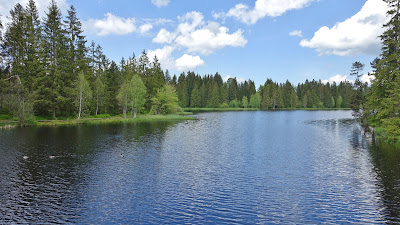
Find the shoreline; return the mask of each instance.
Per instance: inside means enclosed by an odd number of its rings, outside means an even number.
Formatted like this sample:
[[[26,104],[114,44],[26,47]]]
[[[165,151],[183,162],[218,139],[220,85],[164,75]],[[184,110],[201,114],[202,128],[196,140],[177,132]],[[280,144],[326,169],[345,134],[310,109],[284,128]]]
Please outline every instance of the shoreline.
[[[134,123],[147,122],[170,121],[178,121],[193,120],[197,119],[194,117],[186,116],[192,114],[185,113],[182,115],[177,114],[161,115],[141,115],[135,118],[130,117],[126,118],[121,117],[99,118],[85,118],[78,120],[79,119],[56,120],[39,120],[34,124],[26,125],[22,127],[29,127],[52,126],[71,126],[85,124],[101,124],[124,123]],[[9,129],[19,127],[18,122],[16,121],[3,121],[5,122],[0,121],[0,129]]]
[[[352,110],[349,108],[293,108],[295,109],[288,108],[268,109],[248,108],[184,108],[182,109],[186,112],[215,112],[219,111],[223,112],[236,111],[296,111],[300,110],[311,111],[326,111],[345,110]]]

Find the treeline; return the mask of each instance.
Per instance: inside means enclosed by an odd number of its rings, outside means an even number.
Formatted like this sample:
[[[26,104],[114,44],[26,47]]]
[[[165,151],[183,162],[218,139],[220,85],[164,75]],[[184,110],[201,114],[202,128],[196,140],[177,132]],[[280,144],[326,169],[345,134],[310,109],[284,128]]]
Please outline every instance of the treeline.
[[[371,65],[374,70],[371,75],[375,78],[372,82],[370,88],[366,91],[365,85],[359,82],[359,74],[355,73],[357,78],[356,83],[357,96],[354,107],[354,112],[361,120],[363,124],[367,126],[371,125],[378,128],[378,131],[392,141],[400,141],[400,53],[400,4],[400,0],[384,0],[388,5],[389,9],[387,13],[389,20],[383,27],[387,29],[380,37],[382,41],[382,51],[379,57],[374,60]],[[357,63],[352,65],[357,73],[357,65],[362,63]]]
[[[249,80],[239,83],[236,78],[230,78],[224,83],[220,74],[201,76],[189,71],[187,74],[182,73],[176,81],[175,75],[170,83],[176,87],[180,106],[185,108],[188,107],[196,108],[200,107],[217,108],[224,108],[229,107],[236,108],[241,107],[245,108],[249,107],[253,108],[270,109],[281,109],[286,108],[290,109],[303,108],[350,108],[352,99],[354,92],[353,85],[347,81],[338,83],[338,86],[334,81],[332,84],[314,80],[294,85],[288,81],[284,83],[277,83],[268,78],[265,84],[256,88],[254,82]]]
[[[109,114],[118,114],[130,112],[135,115],[141,111],[157,113],[170,113],[177,110],[177,100],[176,93],[172,86],[165,84],[164,74],[156,56],[151,61],[144,50],[138,59],[134,55],[125,60],[123,57],[119,64],[109,60],[103,53],[101,45],[96,45],[93,41],[88,45],[83,32],[81,22],[77,17],[75,8],[71,6],[68,11],[68,15],[63,17],[55,1],[51,2],[43,19],[39,19],[38,11],[34,0],[30,0],[25,7],[17,3],[10,13],[10,20],[4,30],[0,20],[1,41],[0,78],[0,114],[13,114],[18,116],[21,123],[28,121],[35,115],[45,117],[66,117],[86,115]]]
[[[17,3],[10,13],[10,21],[1,34],[0,101],[0,114],[12,114],[18,116],[21,123],[29,122],[34,115],[49,118],[82,116],[104,114],[116,115],[121,113],[125,118],[129,112],[134,116],[140,113],[168,114],[176,112],[179,107],[219,107],[275,109],[318,108],[349,108],[354,90],[350,82],[332,83],[324,83],[314,80],[295,85],[289,82],[277,83],[269,79],[262,85],[257,88],[251,79],[240,83],[233,77],[224,82],[220,74],[201,76],[192,72],[171,76],[168,71],[163,71],[156,56],[151,60],[144,50],[138,58],[134,54],[118,63],[108,59],[104,54],[101,46],[92,42],[88,45],[74,7],[70,7],[65,18],[61,13],[55,1],[51,2],[43,19],[39,19],[39,15],[34,0],[30,0],[25,7]]]

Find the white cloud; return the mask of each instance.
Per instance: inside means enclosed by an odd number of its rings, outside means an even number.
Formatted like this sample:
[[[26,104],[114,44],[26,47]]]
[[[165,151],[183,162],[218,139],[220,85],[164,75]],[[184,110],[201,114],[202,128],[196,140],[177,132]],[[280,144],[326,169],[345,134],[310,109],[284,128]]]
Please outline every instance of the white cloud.
[[[162,7],[167,6],[170,2],[170,0],[151,0],[152,4],[153,4],[159,8]]]
[[[176,37],[176,35],[175,34],[170,32],[163,28],[162,28],[157,35],[152,41],[156,43],[166,43],[170,44]]]
[[[238,84],[239,83],[243,83],[247,80],[243,78],[239,78],[235,77]],[[234,77],[231,77],[231,75],[228,75],[224,77],[223,80],[225,82],[229,81],[227,80]]]
[[[286,12],[292,10],[300,9],[306,7],[310,3],[316,0],[256,0],[254,8],[250,9],[247,5],[241,3],[236,5],[232,8],[226,13],[213,13],[214,18],[229,17],[233,17],[239,20],[244,23],[249,24],[255,24],[258,20],[263,18],[267,16],[272,17],[277,17],[282,15]]]
[[[0,0],[0,13],[3,24],[4,26],[8,21],[7,16],[8,18],[9,14],[10,10],[13,9],[16,4],[19,3],[25,8],[29,1],[30,0]],[[36,0],[35,2],[38,9],[39,14],[41,18],[45,16],[45,12],[49,11],[48,10],[47,8],[51,2],[51,0]],[[59,8],[62,12],[64,14],[65,14],[68,8],[68,4],[67,4],[66,0],[55,0],[56,3]]]
[[[106,18],[97,20],[91,19],[83,23],[84,25],[84,30],[85,30],[89,32],[97,34],[95,35],[103,36],[113,34],[121,35],[135,32],[137,29],[135,25],[135,19],[133,18],[127,18],[127,19],[116,16],[110,13],[106,13]]]
[[[153,27],[153,25],[148,23],[146,24],[144,24],[139,27],[139,32],[142,34],[149,32]]]
[[[322,27],[315,33],[313,38],[309,40],[305,39],[300,42],[300,46],[304,47],[313,48],[321,54],[345,56],[349,55],[366,54],[376,55],[379,54],[381,46],[381,42],[378,36],[383,33],[384,28],[382,28],[383,25],[387,20],[386,14],[387,10],[387,6],[385,2],[381,0],[367,0],[367,1],[360,11],[355,15],[348,19],[335,25],[331,28],[325,27],[327,26]]]
[[[363,83],[368,82],[369,84],[373,83],[371,81],[376,77],[373,75],[364,74],[361,78],[361,80]]]
[[[332,84],[333,82],[337,82],[335,83],[338,84],[341,82],[348,81],[351,83],[354,83],[354,80],[350,79],[347,79],[347,75],[342,75],[338,74],[338,75],[333,76],[327,79],[328,80],[324,80],[320,81],[323,83],[327,83],[328,82]],[[371,76],[367,74],[363,74],[365,75],[361,76],[360,80],[364,83],[366,82],[371,83],[371,80],[375,79],[373,75]]]
[[[291,32],[288,34],[291,36],[303,37],[302,31],[300,30],[295,30]]]
[[[349,80],[348,80],[346,75],[342,75],[338,74],[338,75],[333,76],[329,78],[326,80],[322,80],[322,83],[326,83],[328,82],[332,84],[333,82],[337,82],[335,83],[338,84],[343,81],[351,81]]]
[[[197,53],[205,55],[210,54],[217,50],[228,46],[237,47],[242,47],[246,45],[247,41],[243,35],[243,31],[239,29],[235,32],[230,34],[228,28],[220,25],[219,23],[213,22],[204,22],[204,18],[202,14],[198,12],[190,12],[178,18],[180,22],[175,31],[171,32],[165,29],[161,29],[158,34],[153,40],[153,42],[163,44],[163,43],[176,45],[179,48],[184,48],[191,53]]]
[[[170,46],[164,46],[163,48],[154,50],[149,50],[148,53],[149,58],[152,59],[153,59],[156,55],[162,67],[162,68],[169,69],[167,70],[175,69],[175,61],[171,55],[174,50],[175,50],[174,47]]]
[[[191,70],[199,66],[201,66],[205,64],[205,62],[198,56],[196,56],[185,54],[183,56],[177,59],[176,58],[175,65],[177,70],[180,71],[186,71]]]

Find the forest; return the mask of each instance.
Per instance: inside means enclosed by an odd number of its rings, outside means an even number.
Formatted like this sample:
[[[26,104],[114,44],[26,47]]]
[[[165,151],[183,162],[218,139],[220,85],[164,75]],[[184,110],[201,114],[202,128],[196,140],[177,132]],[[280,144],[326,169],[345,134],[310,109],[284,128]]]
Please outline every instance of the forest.
[[[288,81],[280,85],[268,79],[265,84],[257,88],[251,79],[239,84],[235,77],[224,82],[220,74],[201,76],[192,72],[183,73],[171,77],[168,70],[163,71],[157,57],[150,59],[144,49],[138,58],[134,54],[126,59],[122,58],[118,64],[110,60],[103,54],[101,45],[92,42],[88,45],[80,21],[77,17],[75,8],[71,5],[67,16],[63,17],[55,1],[52,1],[43,20],[40,20],[34,0],[30,0],[26,7],[18,4],[10,11],[11,19],[2,32],[2,60],[0,85],[1,89],[0,110],[2,114],[17,115],[23,124],[35,115],[46,118],[69,117],[77,117],[102,114],[121,115],[125,117],[128,111],[135,116],[139,113],[172,113],[179,109],[177,102],[181,108],[192,107],[230,108],[244,107],[269,109],[286,108],[348,108],[353,89],[351,82],[342,82],[338,84],[324,84],[319,81],[307,81],[303,84],[293,85]]]
[[[163,70],[157,57],[150,59],[145,50],[137,57],[134,53],[126,59],[122,58],[119,63],[108,60],[99,44],[87,41],[75,8],[71,5],[64,17],[54,0],[50,4],[44,17],[41,20],[34,0],[30,0],[25,7],[17,3],[10,12],[10,18],[7,24],[0,23],[1,64],[0,69],[0,112],[1,118],[17,117],[21,124],[28,124],[37,118],[78,118],[105,114],[137,117],[136,114],[170,114],[186,108],[256,108],[260,109],[337,108],[352,108],[355,116],[366,126],[372,125],[381,128],[383,132],[395,139],[400,136],[400,84],[398,59],[400,42],[397,37],[400,31],[399,6],[391,1],[387,1],[392,10],[387,13],[392,18],[385,26],[387,30],[381,37],[383,45],[382,54],[371,63],[375,80],[369,85],[360,81],[364,65],[358,61],[352,64],[350,72],[355,78],[355,82],[324,83],[319,80],[307,80],[303,83],[293,84],[289,81],[278,83],[269,79],[257,88],[251,79],[240,83],[234,77],[224,81],[219,73],[200,76],[191,71],[171,76],[168,70]]]

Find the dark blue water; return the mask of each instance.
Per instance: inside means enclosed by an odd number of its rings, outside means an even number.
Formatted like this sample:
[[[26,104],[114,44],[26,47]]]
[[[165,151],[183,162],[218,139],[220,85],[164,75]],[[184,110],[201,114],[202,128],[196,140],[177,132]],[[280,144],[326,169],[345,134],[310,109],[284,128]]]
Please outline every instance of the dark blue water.
[[[351,117],[351,111],[295,111],[261,112],[222,112],[197,114],[198,120],[175,123],[149,123],[77,126],[73,127],[43,127],[0,130],[0,223],[27,223],[154,224],[167,223],[208,224],[331,223],[400,223],[400,151],[377,144],[370,135],[363,135],[360,128]]]

